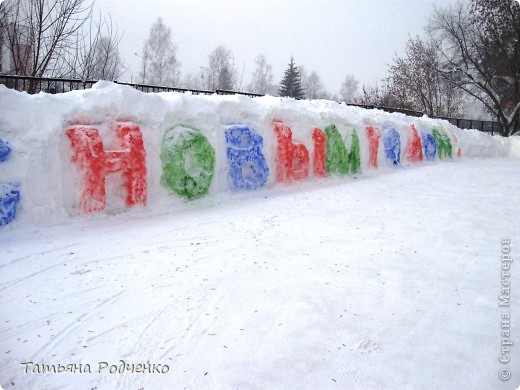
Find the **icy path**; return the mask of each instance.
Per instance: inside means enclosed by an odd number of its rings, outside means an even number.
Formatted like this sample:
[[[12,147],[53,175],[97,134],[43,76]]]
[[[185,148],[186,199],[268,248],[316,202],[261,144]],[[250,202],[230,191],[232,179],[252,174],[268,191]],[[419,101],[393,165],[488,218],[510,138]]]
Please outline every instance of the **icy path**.
[[[251,194],[219,194],[163,215],[149,216],[145,212],[86,220],[48,228],[10,228],[0,231],[0,385],[5,389],[365,389],[376,388],[445,389],[515,389],[520,380],[520,159],[491,159],[437,164],[370,178],[335,180],[275,188]],[[513,258],[511,302],[513,351],[510,364],[500,364],[501,319],[499,306],[501,238],[511,239]],[[98,372],[98,362],[118,365],[121,359],[130,364],[145,363],[168,365],[168,374]],[[89,364],[92,373],[25,374],[21,361],[42,364]],[[508,382],[500,382],[497,371],[505,367],[514,375]]]

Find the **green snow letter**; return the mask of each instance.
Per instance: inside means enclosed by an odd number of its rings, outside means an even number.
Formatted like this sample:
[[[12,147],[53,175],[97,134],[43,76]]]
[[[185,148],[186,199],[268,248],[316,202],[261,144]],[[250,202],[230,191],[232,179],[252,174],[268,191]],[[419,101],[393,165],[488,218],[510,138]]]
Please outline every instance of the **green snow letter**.
[[[452,158],[452,145],[450,140],[448,136],[445,132],[440,132],[436,129],[432,129],[432,134],[437,144],[437,149],[439,158],[447,157]]]
[[[353,174],[361,172],[360,145],[359,138],[355,129],[352,132],[352,141],[350,150],[347,149],[338,130],[335,125],[332,124],[325,127],[326,143],[326,166],[327,174],[335,173],[346,174]]]
[[[177,125],[165,132],[162,143],[160,156],[162,163],[162,167],[163,173],[161,179],[161,183],[170,190],[175,193],[190,200],[205,195],[208,191],[213,178],[215,163],[215,151],[206,138],[199,130],[187,126]]]

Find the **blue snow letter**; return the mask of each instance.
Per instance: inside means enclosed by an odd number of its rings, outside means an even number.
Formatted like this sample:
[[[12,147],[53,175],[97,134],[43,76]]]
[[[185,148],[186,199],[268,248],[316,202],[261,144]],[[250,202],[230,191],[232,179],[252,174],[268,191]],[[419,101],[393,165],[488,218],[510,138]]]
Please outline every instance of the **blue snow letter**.
[[[10,184],[0,183],[0,226],[6,225],[12,221],[15,218],[18,205],[20,201],[20,193],[16,186]]]
[[[20,193],[17,186],[10,184],[0,183],[0,227],[8,224],[15,218],[18,205],[20,201]],[[8,144],[4,140],[0,139],[0,162],[5,161],[11,152],[11,149]]]
[[[387,126],[384,127],[382,132],[383,134],[383,139],[384,147],[387,158],[391,160],[394,166],[400,166],[401,145],[400,136],[396,129],[392,127]]]
[[[236,190],[252,190],[260,188],[266,184],[269,173],[265,157],[262,153],[263,139],[255,130],[244,125],[237,124],[227,126],[225,133],[227,148],[226,150],[229,167],[229,176],[231,189]]]
[[[10,153],[11,151],[11,149],[8,144],[4,140],[0,139],[0,162],[5,161]]]
[[[435,159],[437,149],[437,145],[434,137],[430,134],[423,131],[421,131],[422,144],[423,144],[424,149],[424,153],[426,160],[431,161]]]

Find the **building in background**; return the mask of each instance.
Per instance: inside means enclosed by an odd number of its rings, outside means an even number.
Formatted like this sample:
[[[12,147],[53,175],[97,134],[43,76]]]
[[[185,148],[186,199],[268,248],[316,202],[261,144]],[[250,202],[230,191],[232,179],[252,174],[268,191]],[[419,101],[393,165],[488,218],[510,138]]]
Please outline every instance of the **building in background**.
[[[33,56],[32,51],[32,42],[30,29],[18,22],[16,24],[11,21],[11,17],[5,1],[0,6],[0,73],[5,74],[30,75],[31,71],[31,64]]]

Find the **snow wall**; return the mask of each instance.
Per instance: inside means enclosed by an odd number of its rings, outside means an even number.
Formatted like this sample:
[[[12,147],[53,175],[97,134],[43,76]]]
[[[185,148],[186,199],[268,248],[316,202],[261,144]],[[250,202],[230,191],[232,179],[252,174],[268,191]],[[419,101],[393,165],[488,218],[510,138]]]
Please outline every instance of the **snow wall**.
[[[169,206],[223,191],[248,191],[304,180],[325,180],[332,176],[357,175],[372,171],[385,172],[402,167],[475,157],[519,155],[519,145],[516,141],[475,131],[461,130],[443,120],[411,117],[374,110],[367,110],[323,100],[305,101],[273,97],[250,98],[243,96],[200,96],[176,93],[144,94],[130,87],[100,81],[92,89],[53,95],[46,94],[32,95],[17,92],[0,85],[0,226],[28,223],[56,224],[77,217],[125,212],[129,209],[164,210]]]

